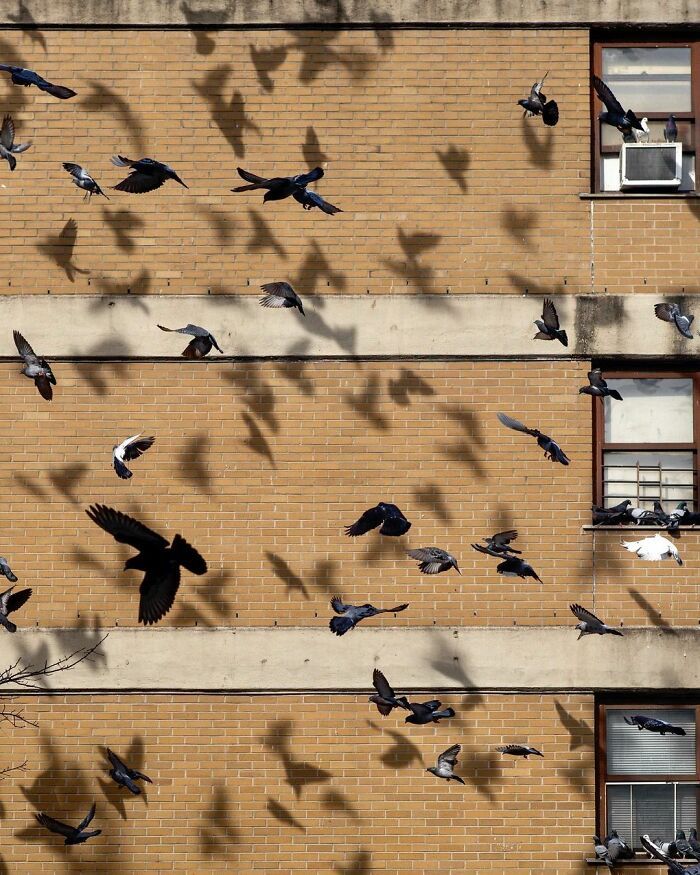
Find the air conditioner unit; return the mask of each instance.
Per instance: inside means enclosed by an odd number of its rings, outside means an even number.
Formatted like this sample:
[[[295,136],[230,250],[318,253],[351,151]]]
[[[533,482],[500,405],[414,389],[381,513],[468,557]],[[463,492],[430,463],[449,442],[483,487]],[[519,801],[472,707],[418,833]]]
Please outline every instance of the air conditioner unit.
[[[681,185],[682,171],[682,143],[625,143],[621,145],[620,162],[620,189],[660,187],[677,188]]]

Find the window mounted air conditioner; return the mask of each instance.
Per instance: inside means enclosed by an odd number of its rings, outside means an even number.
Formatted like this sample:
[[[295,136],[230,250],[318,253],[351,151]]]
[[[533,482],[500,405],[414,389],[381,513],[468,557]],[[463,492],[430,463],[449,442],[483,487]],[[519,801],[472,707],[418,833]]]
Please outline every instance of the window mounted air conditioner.
[[[679,188],[682,176],[682,143],[625,143],[621,145],[620,162],[620,189],[653,187]]]

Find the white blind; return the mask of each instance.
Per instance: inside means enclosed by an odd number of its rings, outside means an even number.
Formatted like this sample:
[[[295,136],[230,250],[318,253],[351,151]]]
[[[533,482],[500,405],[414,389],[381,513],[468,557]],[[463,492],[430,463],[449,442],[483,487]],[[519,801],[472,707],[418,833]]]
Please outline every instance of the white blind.
[[[694,775],[696,771],[695,709],[673,709],[625,710],[607,709],[606,715],[607,757],[607,773],[614,775],[636,774],[643,775],[674,774]],[[625,724],[624,717],[630,717],[635,713],[657,718],[684,728],[686,732],[685,736],[667,734],[663,736]]]
[[[607,833],[614,829],[631,847],[640,848],[639,835],[647,834],[654,840],[669,841],[674,837],[677,829],[684,829],[686,833],[697,824],[697,798],[699,786],[695,784],[612,784],[607,786]]]

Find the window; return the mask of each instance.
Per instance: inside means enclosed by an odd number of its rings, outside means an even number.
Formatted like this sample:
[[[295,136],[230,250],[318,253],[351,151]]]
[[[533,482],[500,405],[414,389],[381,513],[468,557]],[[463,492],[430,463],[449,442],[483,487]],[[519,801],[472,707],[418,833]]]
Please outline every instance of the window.
[[[700,39],[670,40],[666,37],[658,41],[636,42],[604,38],[593,43],[593,72],[606,82],[625,109],[632,109],[640,119],[645,117],[648,121],[650,143],[663,143],[666,120],[671,113],[675,116],[678,130],[678,142],[682,143],[682,171],[680,188],[666,191],[695,191],[695,164],[696,120],[700,115]],[[594,94],[593,105],[594,182],[594,191],[620,191],[620,159],[623,136],[618,130],[597,120],[599,113],[605,109]],[[637,151],[636,158],[641,161],[642,155]]]
[[[641,849],[639,835],[649,834],[652,839],[672,840],[677,829],[689,830],[697,827],[698,797],[700,790],[700,770],[696,740],[696,729],[699,705],[634,705],[598,704],[598,780],[599,826],[601,836],[615,829],[632,848]],[[663,720],[685,730],[685,736],[667,734],[662,736],[626,723],[624,718],[639,714]]]
[[[595,461],[595,486],[594,503],[609,507],[629,498],[637,508],[652,509],[654,500],[660,500],[668,512],[680,501],[686,501],[690,510],[697,509],[697,493],[698,445],[700,441],[700,416],[697,411],[700,400],[700,373],[659,372],[655,373],[610,371],[603,371],[609,387],[617,389],[623,397],[622,402],[610,398],[594,399]]]

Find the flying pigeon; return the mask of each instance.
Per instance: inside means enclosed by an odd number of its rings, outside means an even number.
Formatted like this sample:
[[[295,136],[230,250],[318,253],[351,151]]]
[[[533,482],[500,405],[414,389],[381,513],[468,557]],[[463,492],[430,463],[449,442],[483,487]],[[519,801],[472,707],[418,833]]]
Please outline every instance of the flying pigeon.
[[[505,426],[509,428],[535,437],[546,458],[553,462],[559,462],[564,465],[568,465],[571,461],[553,439],[536,429],[530,429],[517,420],[503,413],[498,412],[497,416],[500,422]]]
[[[664,130],[664,140],[669,143],[673,143],[677,142],[678,130],[675,117],[672,113],[668,118]]]
[[[354,537],[363,535],[380,525],[379,533],[388,536],[400,536],[406,533],[410,528],[411,524],[396,505],[380,502],[378,505],[365,511],[359,519],[351,525],[345,527],[345,534],[350,537]]]
[[[406,603],[387,609],[378,609],[368,603],[359,606],[347,605],[343,603],[340,597],[336,596],[331,599],[330,604],[335,613],[343,616],[333,617],[329,623],[329,627],[334,634],[341,636],[352,629],[362,620],[384,613],[394,613],[404,611],[410,605]]]
[[[0,623],[8,632],[13,633],[17,632],[17,625],[8,619],[8,615],[22,607],[28,600],[32,594],[31,588],[21,590],[13,594],[14,585],[0,594]]]
[[[123,181],[112,187],[113,189],[130,193],[144,193],[152,191],[162,186],[168,179],[172,179],[187,189],[188,187],[170,166],[150,158],[145,158],[134,161],[120,155],[116,155],[111,158],[111,163],[118,167],[132,167],[132,172]]]
[[[112,751],[108,747],[107,755],[112,767],[109,771],[110,777],[119,785],[129,790],[133,795],[141,795],[141,788],[134,782],[139,779],[149,783],[153,783],[149,777],[139,771],[129,767]]]
[[[333,215],[343,211],[343,210],[323,199],[317,192],[306,189],[302,189],[294,192],[293,196],[296,201],[301,204],[306,211],[311,210],[316,207],[326,214]]]
[[[11,171],[14,171],[17,163],[14,154],[18,154],[23,152],[30,148],[31,142],[20,144],[15,144],[14,140],[15,136],[15,126],[12,117],[7,113],[3,119],[0,129],[0,157],[7,160]]]
[[[516,530],[509,530],[495,534],[482,540],[488,545],[485,547],[475,542],[470,545],[477,551],[499,558],[510,556],[514,554],[519,554],[522,552],[509,546],[510,542],[518,538],[518,534]]]
[[[65,837],[64,845],[71,845],[83,843],[89,839],[97,836],[101,834],[102,830],[86,830],[86,828],[91,822],[94,817],[97,805],[93,803],[87,815],[76,828],[50,817],[42,812],[35,815],[38,822],[44,827],[50,831],[61,835]]]
[[[116,473],[122,479],[129,479],[133,476],[132,473],[125,464],[126,461],[130,461],[138,458],[150,448],[155,441],[154,437],[141,438],[141,432],[126,439],[120,444],[113,447],[113,465]]]
[[[93,195],[100,195],[109,199],[94,179],[85,168],[77,164],[69,162],[63,162],[62,166],[71,176],[74,184],[85,192],[83,200],[90,200]]]
[[[606,634],[612,634],[618,636],[623,636],[622,632],[612,627],[608,626],[601,621],[591,612],[579,605],[574,603],[569,606],[572,612],[580,622],[574,627],[580,631],[577,640],[586,635],[593,634],[603,635]]]
[[[613,862],[609,856],[608,849],[605,844],[603,844],[598,836],[594,836],[593,839],[595,848],[596,858],[602,860],[608,867],[611,872],[613,869]]]
[[[266,294],[260,299],[260,303],[263,307],[272,308],[296,308],[300,311],[301,315],[305,315],[303,308],[302,301],[289,283],[285,282],[274,282],[262,285],[261,290]]]
[[[683,565],[683,562],[675,545],[667,539],[657,533],[653,536],[645,538],[639,541],[631,542],[622,541],[620,545],[624,547],[629,551],[635,553],[640,558],[646,561],[659,561],[668,558],[674,558],[678,565]]]
[[[92,506],[85,512],[92,521],[114,537],[117,542],[128,544],[139,551],[138,555],[130,558],[125,562],[124,569],[133,569],[145,572],[140,588],[140,599],[138,621],[147,626],[158,622],[171,608],[180,584],[181,577],[180,566],[194,574],[203,576],[207,571],[207,564],[197,550],[177,533],[171,544],[163,537],[131,517],[104,505],[97,504]]]
[[[548,101],[541,89],[549,71],[539,81],[534,83],[532,87],[528,98],[516,101],[524,110],[524,116],[529,117],[535,116],[541,114],[545,125],[550,126],[555,126],[559,119],[558,104],[553,100]]]
[[[45,359],[37,357],[32,348],[20,332],[13,330],[14,341],[18,351],[25,363],[21,373],[34,380],[36,386],[42,398],[51,402],[53,395],[52,384],[56,386],[56,380],[50,366]]]
[[[539,339],[549,341],[557,339],[566,347],[568,346],[568,338],[565,330],[560,330],[560,325],[559,318],[554,303],[549,299],[545,297],[543,306],[542,317],[534,322],[539,330],[533,339]]]
[[[171,329],[158,324],[158,327],[163,331],[180,333],[193,336],[193,339],[181,354],[181,356],[191,359],[200,359],[206,356],[214,346],[222,355],[223,351],[218,345],[213,335],[206,329],[196,325],[189,324],[183,328],[177,329]]]
[[[394,708],[399,708],[408,709],[409,707],[406,697],[396,697],[395,693],[384,675],[380,670],[375,668],[373,672],[373,683],[376,693],[369,697],[368,701],[373,702],[377,707],[379,713],[385,716],[389,715]]]
[[[648,843],[653,845],[659,853],[669,857],[678,857],[682,856],[678,850],[675,841],[671,841],[665,842],[658,839],[654,843],[647,833],[643,837]]]
[[[18,578],[12,571],[7,560],[3,557],[0,557],[0,575],[5,576],[11,583],[17,582]]]
[[[507,744],[505,745],[496,747],[497,751],[507,755],[511,755],[516,757],[520,756],[526,759],[531,755],[543,757],[545,756],[538,750],[532,747],[518,744]]]
[[[524,579],[529,577],[534,579],[541,583],[542,581],[529,563],[518,557],[510,556],[496,566],[497,573],[507,576],[516,576]]]
[[[631,726],[636,726],[639,731],[646,730],[650,732],[661,734],[663,737],[667,732],[676,735],[685,736],[686,732],[682,727],[676,726],[658,718],[651,717],[644,715],[633,715],[630,717],[624,716],[625,723]]]
[[[408,702],[408,707],[412,713],[405,718],[405,722],[417,725],[422,725],[430,723],[438,723],[442,719],[447,719],[455,716],[455,711],[450,707],[440,711],[441,702],[437,700],[432,700],[424,703],[416,703]]]
[[[308,172],[288,177],[280,177],[264,178],[238,167],[237,172],[249,184],[238,186],[232,189],[233,192],[243,192],[262,189],[266,190],[263,199],[263,203],[271,201],[284,199],[303,191],[309,183],[317,181],[325,175],[322,167],[317,167]]]
[[[602,376],[602,372],[600,368],[594,368],[587,374],[590,385],[579,388],[579,394],[586,394],[597,397],[610,397],[622,401],[623,399],[618,390],[609,388],[606,381]]]
[[[688,316],[682,315],[679,305],[675,303],[660,303],[654,305],[655,314],[658,319],[674,324],[680,333],[685,337],[689,339],[693,338],[690,328],[694,320],[694,316],[690,315]]]
[[[28,69],[4,64],[0,64],[0,71],[11,73],[11,80],[13,84],[27,87],[33,85],[59,99],[68,99],[73,97],[78,93],[64,86],[52,84],[35,72]]]
[[[407,555],[419,562],[419,568],[421,572],[431,575],[446,571],[453,568],[461,575],[457,560],[450,554],[440,548],[432,547],[427,547],[407,551]]]
[[[689,867],[685,867],[678,863],[669,856],[665,854],[651,841],[647,835],[641,835],[640,840],[641,844],[649,854],[665,863],[668,867],[669,875],[700,875],[700,866],[693,865]]]
[[[624,135],[630,136],[633,129],[644,131],[640,121],[632,110],[625,111],[608,86],[598,77],[593,74],[592,83],[597,95],[606,108],[606,112],[600,113],[599,120],[616,128]]]
[[[434,775],[447,781],[453,780],[457,781],[461,784],[465,784],[464,780],[452,772],[457,763],[457,757],[461,750],[461,745],[456,744],[439,754],[436,767],[430,767],[425,770]]]

